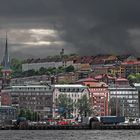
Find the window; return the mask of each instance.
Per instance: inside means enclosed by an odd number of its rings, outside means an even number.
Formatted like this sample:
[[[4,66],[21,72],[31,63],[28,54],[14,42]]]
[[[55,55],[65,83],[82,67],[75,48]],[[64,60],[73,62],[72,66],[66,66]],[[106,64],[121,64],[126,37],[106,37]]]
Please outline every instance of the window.
[[[70,92],[70,88],[68,88],[67,91]]]
[[[79,92],[79,88],[78,89],[77,87],[76,92]]]

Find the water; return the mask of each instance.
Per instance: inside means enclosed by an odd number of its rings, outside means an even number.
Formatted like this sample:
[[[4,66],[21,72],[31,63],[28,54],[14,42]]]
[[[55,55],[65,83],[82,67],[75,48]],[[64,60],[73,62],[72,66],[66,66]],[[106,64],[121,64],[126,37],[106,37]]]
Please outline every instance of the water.
[[[104,130],[100,131],[102,130],[33,130],[1,130],[0,133],[0,140],[140,140],[140,130]]]

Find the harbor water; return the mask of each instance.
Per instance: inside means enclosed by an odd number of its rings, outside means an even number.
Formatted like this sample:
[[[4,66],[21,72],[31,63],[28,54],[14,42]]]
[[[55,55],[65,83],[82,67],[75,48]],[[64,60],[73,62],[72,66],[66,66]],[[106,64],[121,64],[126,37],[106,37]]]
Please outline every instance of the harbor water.
[[[0,140],[139,140],[140,138],[140,130],[1,130],[0,133]]]

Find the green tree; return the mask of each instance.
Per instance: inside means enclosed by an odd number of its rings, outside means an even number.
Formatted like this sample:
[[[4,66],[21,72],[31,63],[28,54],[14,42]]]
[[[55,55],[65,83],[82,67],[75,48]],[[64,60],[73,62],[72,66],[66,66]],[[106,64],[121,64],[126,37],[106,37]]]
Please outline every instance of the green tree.
[[[63,73],[64,72],[64,68],[65,67],[62,66],[58,67],[57,72],[58,73]]]
[[[135,74],[136,78],[136,82],[139,83],[140,83],[140,73],[137,73]]]
[[[130,74],[128,77],[129,82],[131,83],[135,83],[136,82],[136,78],[134,74]]]
[[[40,68],[38,73],[40,74],[38,75],[42,75],[46,74],[47,70],[46,68],[42,67]]]
[[[14,78],[17,77],[20,77],[22,73],[22,61],[18,59],[13,58],[11,61],[12,77]]]
[[[21,109],[19,114],[18,117],[25,117],[26,119],[26,111],[23,109]]]
[[[33,69],[27,71],[24,71],[22,74],[23,77],[34,76],[36,73],[37,72]]]
[[[79,113],[81,116],[85,116],[85,117],[89,115],[91,115],[92,111],[92,110],[91,106],[90,101],[87,97],[86,95],[83,95],[80,100],[79,98],[77,102],[77,107],[79,111]]]
[[[74,72],[74,66],[71,65],[65,68],[65,72]]]
[[[59,107],[60,112],[61,116],[65,117],[66,119],[68,117],[69,119],[70,117],[72,110],[73,112],[74,104],[71,98],[69,97],[66,96],[68,95],[62,94],[61,93],[56,101],[56,103]]]
[[[21,109],[19,115],[17,116],[21,117],[25,117],[27,120],[34,121],[39,121],[39,114],[38,113],[33,111],[29,109]]]
[[[54,66],[53,68],[51,67],[47,69],[47,73],[54,74],[58,73],[57,72],[57,70]]]
[[[130,83],[130,84],[135,83],[140,83],[140,73],[135,73],[137,74],[131,74],[127,77]]]

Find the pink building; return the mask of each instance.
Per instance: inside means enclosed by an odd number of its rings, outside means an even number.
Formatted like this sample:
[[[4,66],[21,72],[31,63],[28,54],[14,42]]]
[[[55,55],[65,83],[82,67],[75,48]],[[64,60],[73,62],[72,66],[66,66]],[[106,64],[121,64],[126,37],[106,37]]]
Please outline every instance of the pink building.
[[[98,81],[92,78],[85,78],[87,79],[82,79],[76,82],[79,83],[80,83],[89,87],[90,93],[91,105],[92,103],[93,111],[94,115],[100,116],[104,116],[108,115],[108,97],[109,93],[108,86],[107,87],[106,83],[102,82],[98,82]]]

